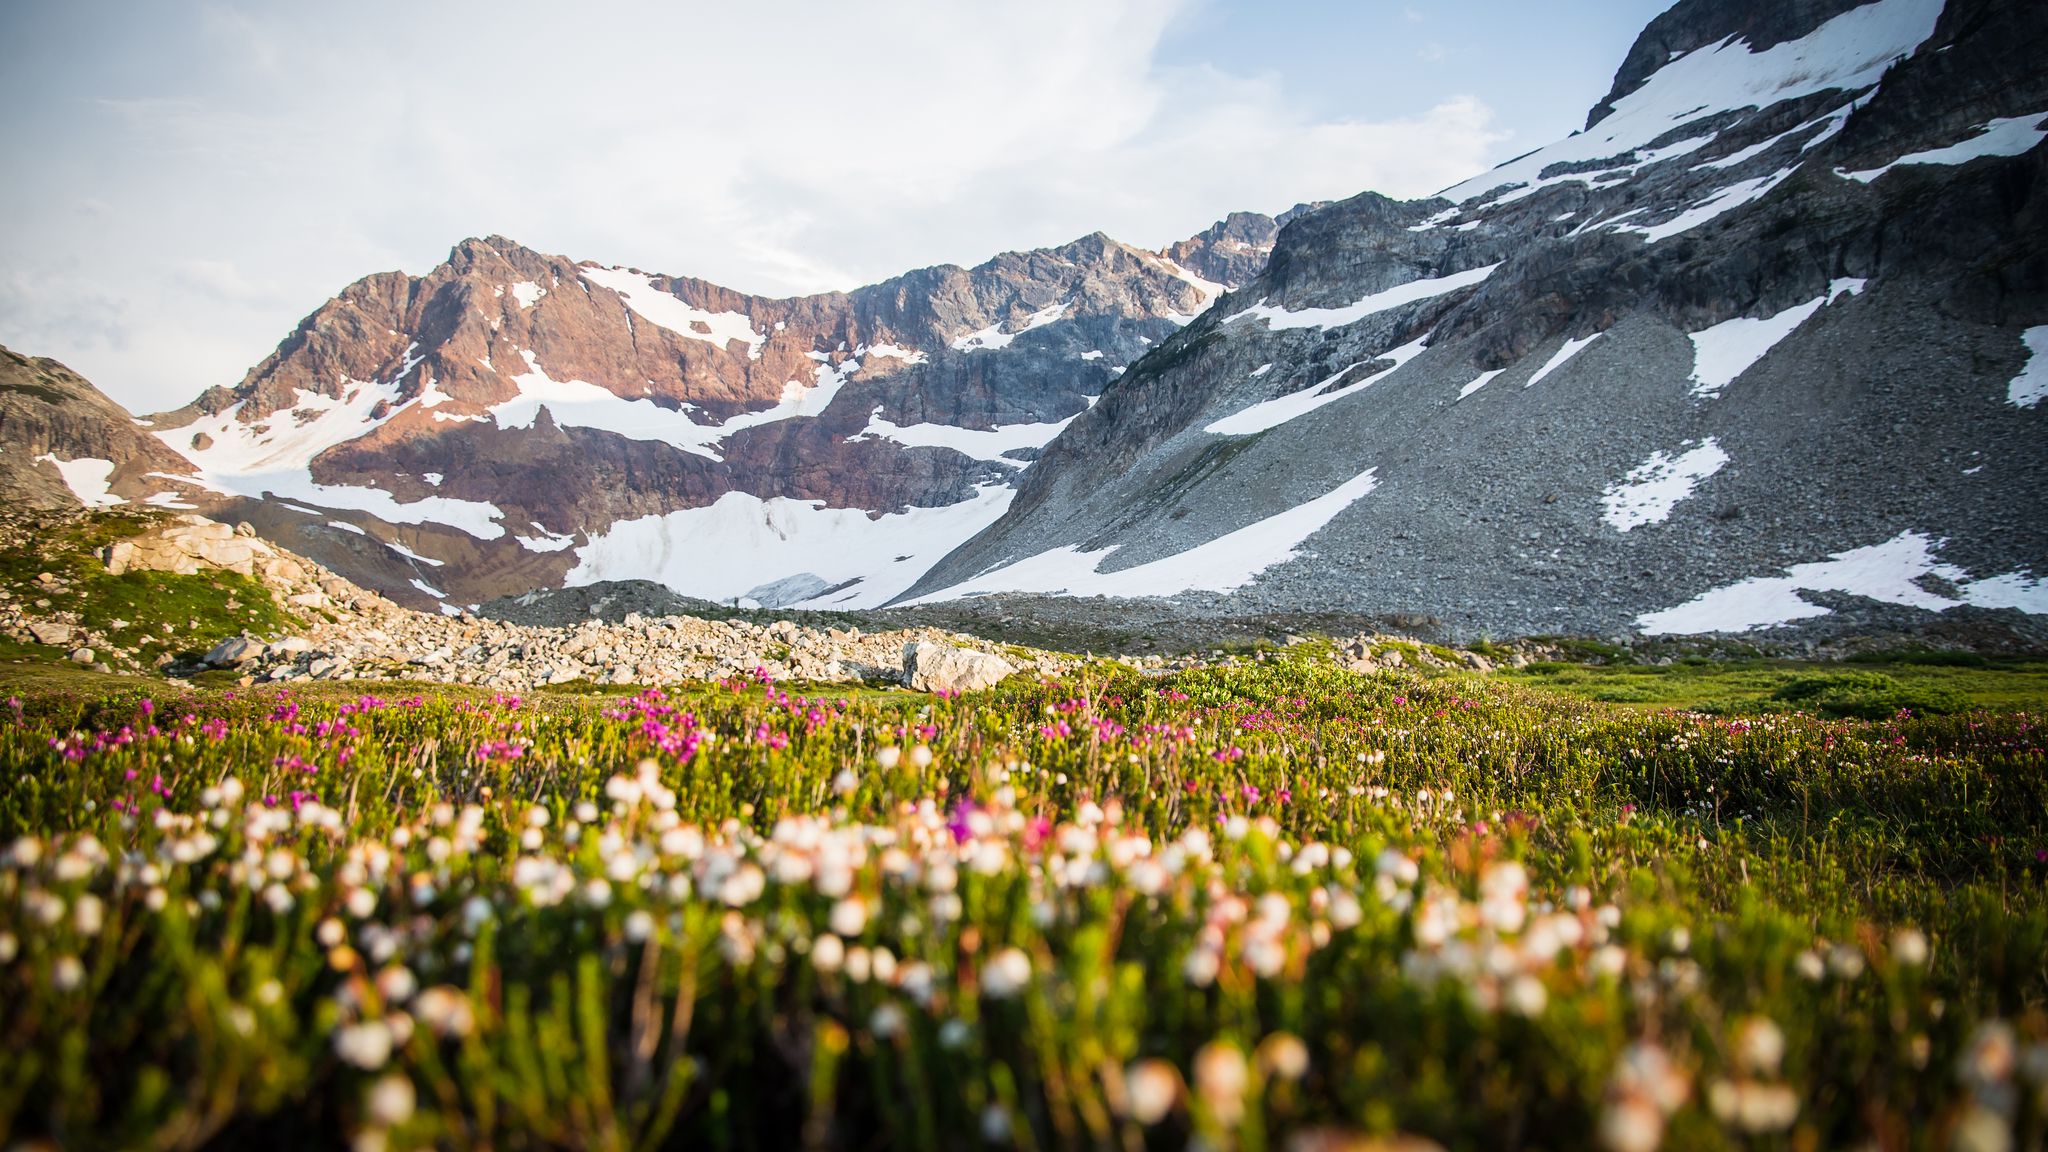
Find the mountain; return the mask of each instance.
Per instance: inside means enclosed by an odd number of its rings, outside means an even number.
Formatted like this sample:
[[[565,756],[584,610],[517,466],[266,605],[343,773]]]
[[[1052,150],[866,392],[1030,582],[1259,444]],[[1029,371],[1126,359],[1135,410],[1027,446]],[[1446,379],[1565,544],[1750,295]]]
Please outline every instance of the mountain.
[[[27,357],[0,346],[0,490],[11,501],[34,507],[107,506],[133,501],[172,507],[190,507],[176,495],[175,478],[190,475],[191,465],[148,433],[146,422],[138,421],[81,377],[53,359]]]
[[[921,577],[899,603],[1004,593],[1171,597],[1185,614],[1331,610],[1428,613],[1457,634],[1736,632],[1831,616],[2048,613],[2048,404],[2048,69],[2048,6],[1973,0],[1683,0],[1644,29],[1584,130],[1419,202],[1366,194],[1298,216],[1279,230],[1267,267],[1135,365],[1044,449],[1000,518]]]
[[[500,237],[466,240],[425,277],[388,273],[361,279],[313,313],[235,388],[213,388],[184,409],[153,418],[158,438],[191,465],[187,498],[408,604],[446,609],[560,584],[647,577],[703,599],[833,607],[873,607],[903,592],[926,568],[1002,514],[1039,449],[1092,403],[1128,365],[1265,264],[1276,221],[1243,212],[1160,253],[1094,234],[1057,248],[1005,254],[974,268],[930,267],[846,293],[768,300],[705,282],[543,255]]]

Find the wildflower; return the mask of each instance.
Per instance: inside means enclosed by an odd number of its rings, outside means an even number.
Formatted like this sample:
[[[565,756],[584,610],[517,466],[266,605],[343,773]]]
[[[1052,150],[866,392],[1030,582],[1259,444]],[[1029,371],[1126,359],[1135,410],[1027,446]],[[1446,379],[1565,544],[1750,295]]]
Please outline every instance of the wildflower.
[[[837,935],[827,933],[819,936],[811,945],[810,954],[811,963],[816,970],[825,973],[837,972],[842,967],[846,953],[843,940]]]
[[[1310,1059],[1307,1047],[1297,1036],[1287,1032],[1277,1032],[1268,1036],[1259,1046],[1255,1054],[1257,1066],[1262,1074],[1268,1077],[1291,1081],[1298,1080],[1307,1074]]]
[[[1597,1135],[1601,1146],[1611,1152],[1656,1152],[1662,1142],[1665,1119],[1664,1114],[1648,1101],[1639,1097],[1630,1096],[1608,1103],[1602,1114]]]
[[[643,943],[653,935],[656,926],[653,916],[644,909],[636,909],[627,916],[623,925],[623,932],[627,941],[634,943]]]
[[[1518,1015],[1532,1018],[1541,1015],[1547,1005],[1547,991],[1541,980],[1527,972],[1512,977],[1506,988],[1505,1004],[1510,1010]]]
[[[1752,1074],[1768,1077],[1776,1076],[1781,1066],[1785,1048],[1784,1034],[1773,1021],[1764,1016],[1750,1016],[1739,1022],[1736,1033],[1735,1058],[1738,1067]]]
[[[77,956],[66,954],[56,958],[52,965],[51,978],[53,986],[60,992],[69,992],[75,990],[83,983],[85,976],[84,966]]]
[[[877,1007],[870,1016],[869,1029],[879,1039],[891,1039],[901,1034],[905,1028],[907,1019],[901,1007],[893,1002],[885,1002]]]
[[[1167,1116],[1181,1093],[1181,1079],[1178,1071],[1170,1062],[1154,1058],[1133,1063],[1126,1071],[1124,1088],[1129,1115],[1141,1124],[1149,1126],[1158,1123]]]
[[[422,990],[414,999],[411,1006],[412,1013],[436,1035],[445,1038],[455,1038],[467,1035],[474,1023],[473,1012],[466,996],[459,990],[447,985],[439,985]]]
[[[990,999],[1007,999],[1021,991],[1030,980],[1032,974],[1030,961],[1027,955],[1019,949],[1012,947],[998,952],[982,970],[982,990]]]
[[[877,764],[883,771],[893,770],[901,760],[902,754],[900,747],[890,745],[877,749],[874,757]]]
[[[865,904],[857,897],[848,897],[835,903],[830,912],[828,922],[833,932],[844,937],[858,937],[864,929],[867,921],[867,910]]]
[[[380,1077],[372,1086],[365,1098],[365,1113],[373,1123],[388,1128],[403,1125],[412,1117],[417,1103],[416,1091],[410,1079],[402,1074],[393,1073]]]
[[[105,906],[100,898],[90,893],[85,893],[78,896],[72,908],[74,926],[82,936],[97,936],[103,927]]]
[[[1906,927],[1894,932],[1891,941],[1891,951],[1894,961],[1902,966],[1919,967],[1927,963],[1930,950],[1926,935],[1916,928]]]
[[[1233,1127],[1241,1120],[1249,1078],[1247,1063],[1243,1052],[1232,1041],[1216,1040],[1204,1045],[1195,1056],[1194,1075],[1196,1089],[1212,1116],[1225,1127]]]
[[[366,1070],[374,1070],[385,1065],[390,1057],[393,1045],[393,1038],[390,1028],[382,1020],[372,1020],[346,1026],[337,1032],[334,1043],[337,1054],[344,1062]]]

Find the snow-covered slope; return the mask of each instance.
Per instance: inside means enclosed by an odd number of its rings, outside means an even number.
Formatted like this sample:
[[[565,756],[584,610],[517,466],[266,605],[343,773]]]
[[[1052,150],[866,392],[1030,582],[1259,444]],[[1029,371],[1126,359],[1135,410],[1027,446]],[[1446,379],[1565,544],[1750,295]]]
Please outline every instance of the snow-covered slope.
[[[2048,613],[2047,416],[2036,337],[2048,324],[2048,69],[2048,7],[1975,0],[1684,0],[1647,27],[1585,130],[1416,203],[1363,195],[1290,221],[1262,274],[1136,364],[1043,450],[1002,519],[920,579],[905,601],[1012,590],[1174,596],[1184,612],[1334,611],[1435,615],[1456,633],[1750,631],[1851,613],[1949,619],[1979,611]],[[1242,581],[1193,583],[1206,557],[1370,474],[1371,495],[1333,509]]]

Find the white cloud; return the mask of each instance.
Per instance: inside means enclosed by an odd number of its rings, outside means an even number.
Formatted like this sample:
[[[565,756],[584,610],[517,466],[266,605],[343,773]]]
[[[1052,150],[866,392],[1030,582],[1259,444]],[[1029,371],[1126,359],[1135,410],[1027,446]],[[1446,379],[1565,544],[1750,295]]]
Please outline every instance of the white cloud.
[[[1094,230],[1153,246],[1190,234],[1231,209],[1268,210],[1367,190],[1422,195],[1485,168],[1501,138],[1484,103],[1450,94],[1420,116],[1386,122],[1317,119],[1300,110],[1279,78],[1157,64],[1154,53],[1186,0],[1052,0],[1030,5],[961,5],[948,0],[798,1],[777,5],[403,5],[383,0],[343,6],[193,7],[184,38],[164,44],[79,44],[78,51],[137,53],[139,75],[118,90],[61,93],[75,130],[50,137],[55,162],[15,171],[0,198],[0,253],[16,280],[0,287],[0,341],[67,360],[135,409],[174,407],[208,384],[233,384],[313,307],[355,277],[394,267],[425,272],[461,237],[499,232],[546,251],[710,279],[746,291],[777,294],[846,288],[937,261],[975,262],[1002,250],[1062,242]]]

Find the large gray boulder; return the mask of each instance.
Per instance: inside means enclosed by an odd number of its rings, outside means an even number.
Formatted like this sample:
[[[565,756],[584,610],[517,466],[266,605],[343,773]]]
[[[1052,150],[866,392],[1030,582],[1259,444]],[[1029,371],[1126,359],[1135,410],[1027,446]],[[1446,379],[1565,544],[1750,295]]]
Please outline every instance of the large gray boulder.
[[[59,622],[40,621],[31,623],[28,627],[30,634],[39,644],[58,646],[70,643],[75,631],[71,626]]]
[[[903,654],[905,682],[912,688],[921,691],[953,693],[986,690],[1018,670],[1013,665],[1000,657],[943,643],[917,641],[906,645]]]
[[[203,658],[206,664],[216,667],[232,667],[255,659],[263,653],[265,644],[246,636],[234,636],[221,641],[208,651]]]

